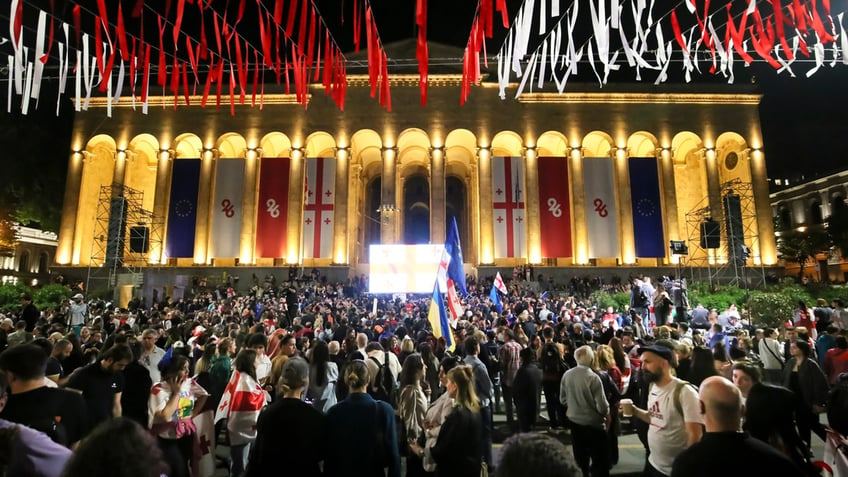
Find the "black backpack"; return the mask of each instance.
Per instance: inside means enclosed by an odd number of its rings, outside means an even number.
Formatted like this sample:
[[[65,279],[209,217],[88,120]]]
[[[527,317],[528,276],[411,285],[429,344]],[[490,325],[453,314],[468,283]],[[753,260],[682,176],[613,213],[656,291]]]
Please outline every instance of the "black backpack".
[[[827,416],[829,426],[844,436],[848,431],[848,376],[844,373],[839,377],[839,381],[830,389],[827,407]]]
[[[543,381],[559,381],[568,368],[567,364],[563,360],[558,348],[555,343],[546,343],[542,348],[540,362],[543,373]]]
[[[384,351],[384,363],[382,364],[374,357],[369,358],[379,367],[373,385],[369,385],[369,393],[374,399],[384,401],[396,408],[397,384],[389,368],[389,351]]]

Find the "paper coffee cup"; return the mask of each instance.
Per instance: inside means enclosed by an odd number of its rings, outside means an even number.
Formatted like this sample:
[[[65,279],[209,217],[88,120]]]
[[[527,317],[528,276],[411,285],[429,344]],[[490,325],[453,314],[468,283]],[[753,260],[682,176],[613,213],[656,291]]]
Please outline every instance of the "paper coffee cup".
[[[620,399],[620,406],[623,417],[631,417],[633,413],[633,404],[631,399]]]

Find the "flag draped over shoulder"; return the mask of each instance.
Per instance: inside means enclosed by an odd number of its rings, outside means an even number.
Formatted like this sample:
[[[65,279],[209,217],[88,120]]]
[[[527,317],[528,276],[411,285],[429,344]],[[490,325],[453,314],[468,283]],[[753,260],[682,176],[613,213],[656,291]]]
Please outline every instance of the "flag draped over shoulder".
[[[444,303],[444,298],[439,288],[438,279],[435,284],[428,313],[428,320],[433,330],[433,335],[437,338],[444,337],[446,341],[446,350],[453,351],[455,347],[455,342],[451,333],[448,322],[448,318]]]
[[[239,445],[248,443],[254,440],[256,436],[256,423],[260,412],[266,403],[266,393],[258,383],[248,374],[236,371],[232,376],[225,390],[215,414],[215,423],[227,417],[227,426],[231,445]]]
[[[462,317],[464,310],[456,290],[453,280],[447,279],[447,286],[448,310],[450,314],[450,327],[455,328],[458,320]]]
[[[215,473],[215,437],[214,412],[210,410],[201,413],[192,418],[196,428],[194,443],[194,449],[192,463],[192,474],[198,477],[213,477]]]

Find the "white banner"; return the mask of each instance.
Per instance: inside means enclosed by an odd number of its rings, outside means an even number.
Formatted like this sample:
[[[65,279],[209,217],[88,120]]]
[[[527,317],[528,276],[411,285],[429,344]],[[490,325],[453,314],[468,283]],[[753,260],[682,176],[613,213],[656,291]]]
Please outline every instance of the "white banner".
[[[526,237],[525,194],[523,158],[519,157],[492,157],[492,187],[495,258],[526,257],[527,241]]]
[[[584,158],[583,164],[585,191],[585,206],[588,236],[589,258],[617,258],[620,253],[619,238],[613,169],[613,160],[609,156],[599,158]]]
[[[331,258],[332,252],[334,217],[335,183],[335,158],[307,158],[306,163],[306,196],[304,200],[302,258]]]
[[[215,197],[213,208],[212,233],[210,237],[210,257],[215,258],[223,258],[238,257],[239,253],[243,210],[242,200],[245,163],[245,159],[218,159],[216,168]]]

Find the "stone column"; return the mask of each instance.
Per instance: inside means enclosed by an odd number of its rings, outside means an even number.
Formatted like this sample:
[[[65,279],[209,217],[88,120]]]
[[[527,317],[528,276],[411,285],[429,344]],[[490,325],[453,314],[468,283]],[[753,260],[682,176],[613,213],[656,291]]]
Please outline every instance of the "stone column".
[[[114,158],[115,162],[114,166],[112,184],[113,187],[112,192],[112,198],[119,196],[120,188],[124,186],[125,184],[128,156],[128,151],[118,149],[115,153]]]
[[[367,218],[374,211],[365,211],[366,203],[364,178],[362,176],[362,166],[359,162],[350,164],[349,169],[349,175],[346,180],[349,185],[349,200],[346,206],[347,213],[351,224],[356,224],[356,228],[346,231],[348,239],[348,245],[346,250],[348,262],[353,270],[355,265],[367,261],[367,252],[364,245],[365,230]]]
[[[773,265],[777,263],[777,255],[775,235],[770,203],[765,160],[763,152],[757,148],[750,152],[750,168],[752,177],[754,201],[757,219],[757,225],[759,252],[754,248],[754,264]]]
[[[444,244],[446,237],[446,203],[445,150],[444,145],[440,147],[434,147],[430,149],[430,243],[435,244]]]
[[[212,220],[212,213],[216,204],[211,203],[214,199],[213,193],[214,189],[215,161],[217,160],[219,153],[217,149],[210,149],[204,148],[201,152],[201,164],[198,193],[198,201],[196,223],[196,231],[194,253],[194,264],[208,264],[208,244]]]
[[[468,235],[466,242],[469,251],[463,251],[465,261],[476,265],[480,263],[479,237],[480,233],[480,199],[479,195],[480,191],[478,175],[478,167],[476,159],[469,165],[468,174],[465,179],[467,197],[465,206],[471,207],[467,215]]]
[[[258,172],[260,165],[262,150],[258,148],[248,148],[245,152],[245,165],[242,198],[243,210],[242,223],[240,235],[239,264],[249,265],[254,263],[257,213],[259,186],[258,182],[259,176]]]
[[[636,264],[633,207],[631,196],[631,187],[628,163],[629,151],[625,148],[612,147],[611,154],[614,164],[614,179],[616,186],[616,194],[618,201],[619,236],[621,249],[619,259],[621,264]]]
[[[285,259],[288,264],[297,264],[302,263],[301,253],[303,217],[305,170],[304,165],[304,148],[292,148],[290,154],[291,163],[288,197],[288,223],[297,225],[288,228],[287,233],[287,255]]]
[[[570,173],[569,177],[573,211],[575,254],[575,264],[581,265],[585,265],[589,263],[587,219],[585,209],[586,205],[585,190],[583,171],[583,149],[580,147],[570,147],[569,168]]]
[[[381,198],[379,209],[381,224],[381,244],[394,244],[396,241],[396,232],[399,212],[397,204],[397,163],[398,149],[395,147],[383,147],[382,152]]]
[[[167,228],[167,215],[170,199],[170,185],[173,166],[173,161],[175,157],[175,150],[163,149],[159,151],[156,173],[155,194],[154,199],[153,214],[154,218],[150,234],[151,239],[149,259],[152,264],[165,264],[164,251]]]
[[[494,264],[494,236],[493,219],[492,196],[492,152],[490,147],[479,147],[477,152],[478,156],[478,176],[479,198],[477,211],[479,211],[479,264]]]
[[[541,236],[540,213],[538,162],[537,148],[528,146],[524,150],[525,182],[524,187],[526,191],[525,198],[525,203],[526,233],[528,261],[533,264],[537,264],[541,263]]]
[[[660,182],[662,201],[662,215],[665,219],[663,222],[666,241],[675,240],[680,240],[686,233],[681,233],[680,229],[674,172],[673,154],[670,148],[663,148],[658,150],[658,154],[660,163]],[[670,257],[670,250],[666,249],[666,257]]]
[[[349,241],[350,237],[348,228],[349,220],[349,210],[348,205],[350,201],[349,167],[350,147],[336,147],[335,152],[336,165],[335,174],[334,223],[332,257],[332,264],[349,264]]]
[[[70,265],[74,246],[74,240],[79,204],[82,181],[83,160],[85,152],[81,151],[74,151],[69,157],[62,211],[55,262],[60,265]]]

